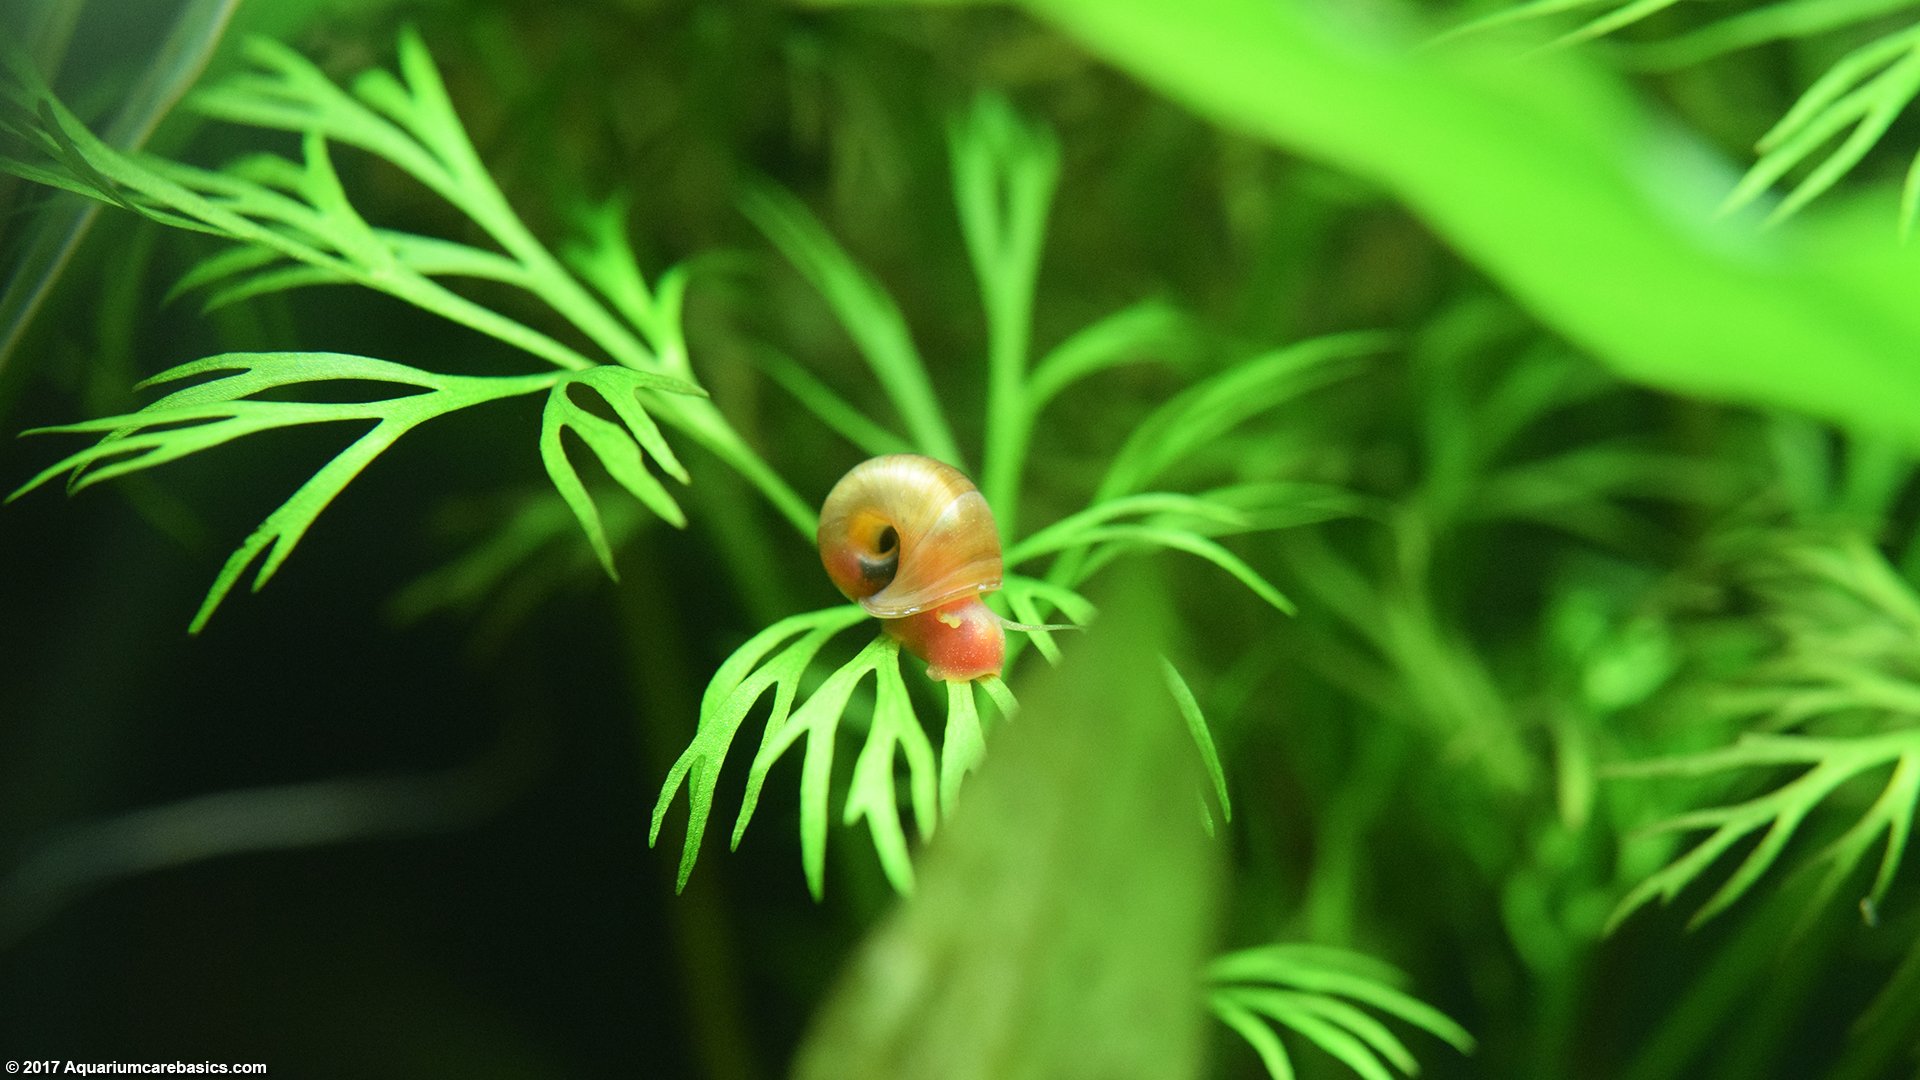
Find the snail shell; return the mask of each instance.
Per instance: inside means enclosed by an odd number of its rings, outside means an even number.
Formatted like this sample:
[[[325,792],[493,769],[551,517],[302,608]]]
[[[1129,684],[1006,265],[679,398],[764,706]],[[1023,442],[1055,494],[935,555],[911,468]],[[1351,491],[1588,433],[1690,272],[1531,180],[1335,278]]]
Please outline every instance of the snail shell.
[[[1004,658],[1004,632],[998,618],[979,598],[1001,586],[1003,567],[996,525],[985,499],[962,473],[946,464],[918,455],[889,455],[868,460],[847,473],[830,492],[822,508],[817,537],[823,565],[840,591],[882,622],[884,630],[929,663],[930,677],[961,682],[1000,672]]]

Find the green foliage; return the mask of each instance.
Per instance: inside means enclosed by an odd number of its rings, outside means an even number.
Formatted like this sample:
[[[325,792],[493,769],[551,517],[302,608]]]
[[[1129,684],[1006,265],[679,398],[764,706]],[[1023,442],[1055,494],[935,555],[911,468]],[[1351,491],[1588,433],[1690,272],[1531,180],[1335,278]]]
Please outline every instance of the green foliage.
[[[1690,141],[1673,142],[1673,126],[1619,80],[1600,77],[1579,50],[1560,51],[1519,64],[1474,38],[1422,50],[1363,20],[1328,22],[1320,5],[1303,0],[1215,0],[1202,18],[1147,0],[1034,0],[1033,15],[1085,48],[1217,124],[1356,176],[1406,208],[1555,332],[1628,379],[1685,394],[1796,411],[1920,445],[1920,417],[1891,403],[1920,397],[1920,372],[1892,359],[1920,348],[1909,301],[1920,271],[1910,260],[1862,260],[1885,235],[1852,213],[1799,219],[1795,228],[1757,237],[1747,221],[1707,222],[1723,193]],[[1856,300],[1844,309],[1807,302],[1809,297],[1844,293]],[[1633,288],[1597,288],[1604,281],[1633,282]]]
[[[772,764],[804,735],[800,821],[803,866],[813,895],[822,893],[834,738],[857,688],[870,672],[877,681],[871,717],[845,805],[845,824],[866,818],[886,876],[903,893],[913,885],[892,764],[896,747],[905,755],[913,813],[923,840],[934,832],[935,803],[951,808],[962,776],[977,766],[984,748],[971,689],[950,688],[937,780],[931,742],[902,680],[898,646],[884,635],[836,669],[795,708],[801,682],[829,638],[857,620],[858,608],[837,608],[784,619],[741,646],[709,683],[694,740],[670,772],[653,812],[651,844],[683,782],[689,787],[690,818],[678,878],[684,889],[711,811],[721,763],[748,711],[770,688],[776,695],[732,837],[737,847]],[[1355,358],[1379,351],[1389,339],[1375,333],[1316,340],[1237,362],[1163,404],[1124,442],[1091,506],[1005,546],[1006,578],[999,596],[1021,623],[1043,625],[1056,611],[1082,625],[1096,614],[1079,590],[1091,575],[1121,554],[1145,550],[1182,551],[1215,564],[1276,610],[1292,613],[1292,603],[1257,570],[1212,537],[1257,531],[1346,512],[1326,488],[1303,484],[1252,485],[1200,494],[1142,491],[1220,436],[1349,372]],[[1049,135],[1022,122],[1004,101],[983,98],[951,131],[954,193],[988,324],[984,487],[1003,533],[1012,533],[1033,425],[1045,403],[1073,383],[1122,363],[1178,325],[1175,312],[1153,303],[1131,306],[1070,336],[1028,371],[1030,322],[1049,203],[1058,174],[1058,149]],[[747,194],[743,209],[827,300],[922,453],[957,462],[952,434],[898,306],[794,197],[762,186]],[[903,442],[793,361],[777,354],[768,361],[775,378],[827,427],[871,453],[900,448]],[[1169,663],[1166,679],[1207,769],[1223,818],[1231,818],[1224,773],[1194,694]],[[1060,661],[1051,630],[1041,628],[1032,639],[1049,661]],[[997,678],[982,681],[1005,716],[1014,703]],[[1043,577],[1019,572],[1047,557],[1053,560]]]
[[[114,480],[169,538],[196,537],[156,467],[258,434],[329,423],[348,442],[232,553],[193,625],[242,581],[259,588],[358,474],[404,434],[460,411],[462,469],[520,461],[513,486],[403,507],[470,545],[395,597],[397,615],[450,611],[485,649],[476,664],[413,634],[395,666],[428,672],[431,709],[464,694],[599,747],[610,716],[659,789],[648,842],[687,804],[661,972],[688,1021],[598,1071],[763,1075],[761,1009],[789,1018],[820,989],[816,930],[874,921],[801,1043],[802,1077],[1204,1076],[1208,1012],[1235,1034],[1217,1075],[1486,1076],[1869,1080],[1911,1069],[1920,998],[1909,842],[1920,801],[1920,560],[1915,481],[1919,263],[1886,235],[1901,185],[1886,178],[1915,86],[1912,0],[1479,2],[1476,31],[1418,48],[1419,7],[1391,4],[1363,18],[1308,0],[1032,0],[1023,12],[558,10],[456,5],[428,28],[447,81],[408,34],[395,71],[339,81],[281,46],[250,45],[244,69],[194,96],[196,142],[123,140],[181,68],[100,82],[63,67],[64,107],[22,66],[5,89],[8,168],[61,190],[32,220],[58,223],[78,191],[137,229],[129,244],[76,251],[25,364],[0,379],[0,411],[95,418],[42,429],[90,443],[13,467],[20,490]],[[580,852],[627,842],[621,770],[536,769],[508,742],[509,769],[272,786],[130,810],[103,772],[118,700],[191,758],[280,709],[300,671],[234,638],[184,643],[152,632],[138,590],[166,586],[127,542],[43,546],[49,503],[9,508],[15,566],[67,560],[5,626],[22,675],[0,689],[21,783],[1,784],[27,854],[0,872],[0,937],[30,930],[29,960],[86,924],[82,890],[195,861],[444,828],[564,805]],[[858,455],[919,451],[969,466],[1001,519],[1007,574],[989,603],[1015,621],[1006,679],[937,685],[854,605],[832,605],[811,553],[816,493]],[[312,315],[413,341],[392,298],[467,329],[473,360],[267,350]],[[690,877],[715,814],[738,849],[755,814],[795,823],[807,891],[821,901],[835,823],[867,833],[834,869],[834,909],[808,909],[782,843],[736,853],[726,875]],[[586,879],[532,875],[516,856],[491,891],[556,879],[573,895],[624,895],[654,861],[581,860]],[[302,637],[289,604],[258,612],[330,683],[359,634]],[[213,170],[168,159],[178,145],[271,148]],[[1316,941],[1402,957],[1421,983],[1347,948],[1281,944],[1216,956],[1222,941]],[[725,269],[743,236],[801,288]],[[365,42],[317,27],[300,47],[357,64]],[[1781,118],[1743,181],[1718,158]],[[551,247],[507,203],[553,197]],[[243,705],[200,690],[262,671]],[[164,291],[208,310],[135,317]],[[43,272],[33,224],[10,267]],[[156,369],[151,405],[125,404],[124,387]],[[1643,909],[1682,900],[1700,934]],[[739,962],[725,932],[746,918],[759,930]],[[569,799],[512,799],[520,784],[566,786]],[[576,974],[563,950],[534,949],[551,975]],[[409,700],[370,682],[354,708]],[[446,705],[456,735],[491,718]]]
[[[1655,897],[1670,902],[1740,842],[1758,833],[1760,840],[1693,917],[1695,925],[1720,914],[1751,890],[1775,863],[1811,816],[1846,787],[1890,768],[1877,796],[1861,810],[1857,820],[1804,864],[1803,876],[1817,876],[1808,902],[1810,910],[1831,899],[1877,842],[1883,845],[1879,866],[1859,908],[1869,923],[1895,878],[1920,801],[1920,657],[1920,596],[1877,552],[1856,537],[1833,541],[1772,535],[1757,543],[1750,536],[1735,567],[1760,598],[1775,641],[1772,648],[1715,691],[1706,701],[1747,729],[1732,745],[1716,750],[1658,758],[1615,767],[1619,776],[1696,778],[1739,770],[1799,769],[1798,775],[1765,793],[1739,802],[1681,812],[1652,826],[1655,832],[1712,831],[1624,895],[1611,919],[1615,925]]]
[[[1223,767],[1203,713],[1189,685],[1170,660],[1160,657],[1167,687],[1187,724],[1190,735],[1199,753],[1201,761],[1218,803],[1221,817],[1225,822],[1232,822],[1232,811]],[[1203,823],[1210,836],[1214,834],[1213,816],[1203,803]]]
[[[604,426],[590,443],[619,478],[615,463],[645,473],[640,461],[641,445],[684,479],[684,473],[632,398],[641,389],[684,390],[686,385],[666,376],[630,371],[586,381],[600,372],[491,377],[439,375],[382,360],[337,354],[273,353],[218,356],[180,366],[149,379],[145,385],[169,383],[211,374],[218,376],[172,392],[138,412],[39,430],[51,433],[104,433],[98,442],[48,467],[9,497],[13,499],[71,469],[70,490],[165,463],[245,436],[285,427],[340,421],[373,421],[373,427],[313,475],[237,549],[220,572],[189,629],[199,631],[245,570],[267,551],[252,588],[264,587],[317,517],[363,469],[411,429],[452,412],[507,397],[548,391],[552,399],[564,400],[568,387],[577,381],[626,400],[624,418],[644,424],[625,432],[596,417],[587,418]],[[330,403],[253,399],[265,391],[345,380],[389,384],[423,391],[368,402]],[[561,456],[553,478],[565,495],[569,480],[583,502],[587,497]],[[604,544],[589,501],[575,509],[591,535]],[[678,516],[671,499],[659,490],[657,511]],[[556,431],[552,455],[560,456]]]
[[[640,403],[639,394],[649,387],[685,385],[665,377],[606,365],[556,382],[549,392],[543,418],[539,450],[552,481],[586,533],[607,573],[617,580],[612,551],[595,504],[567,457],[561,434],[568,429],[579,435],[614,479],[634,497],[676,528],[685,524],[685,517],[671,496],[646,468],[645,457],[650,454],[661,467],[685,484],[690,478]],[[615,424],[573,402],[568,394],[574,386],[593,390],[622,421]]]
[[[1769,222],[1782,220],[1831,187],[1865,157],[1920,92],[1920,25],[1867,44],[1834,64],[1756,144],[1762,156],[1728,197],[1724,208],[1730,211],[1745,205],[1849,127],[1847,137],[1796,186],[1769,214]],[[1910,234],[1920,196],[1920,166],[1910,170],[1902,200],[1900,229]]]
[[[1920,26],[1908,26],[1862,44],[1834,63],[1755,145],[1760,156],[1722,203],[1723,214],[1747,207],[1845,131],[1847,135],[1768,212],[1768,225],[1784,220],[1833,187],[1873,149],[1920,92]],[[1807,37],[1912,7],[1908,0],[1787,0],[1727,17],[1675,39],[1641,47],[1642,61],[1670,67],[1701,63],[1723,53],[1776,40]],[[1631,0],[1550,41],[1548,48],[1564,47],[1614,33],[1675,5],[1676,0]],[[1449,37],[1606,5],[1613,0],[1532,0],[1472,21],[1443,36]],[[1900,230],[1910,236],[1920,205],[1920,161],[1909,169],[1901,201]]]
[[[1470,21],[1449,32],[1445,37],[1467,34],[1578,11],[1583,12],[1612,5],[1611,9],[1586,21],[1574,29],[1552,39],[1547,48],[1563,47],[1593,39],[1627,27],[1675,5],[1679,0],[1544,0],[1528,0]]]
[[[7,130],[41,151],[53,165],[8,158],[0,164],[25,177],[114,203],[158,222],[216,236],[237,245],[202,261],[174,289],[207,289],[209,308],[311,285],[350,283],[381,291],[562,368],[547,376],[455,377],[373,359],[295,353],[213,358],[171,369],[155,383],[237,368],[240,373],[188,388],[134,414],[45,430],[107,433],[97,445],[73,455],[29,482],[17,495],[72,467],[77,491],[88,468],[110,458],[90,479],[103,479],[160,464],[261,430],[326,421],[374,420],[375,426],[298,490],[228,559],[191,626],[198,631],[254,558],[273,547],[253,586],[263,586],[319,514],[362,469],[407,431],[431,419],[496,398],[547,391],[538,449],[550,476],[609,576],[617,574],[600,512],[567,455],[562,433],[574,431],[618,484],[666,522],[685,524],[679,505],[647,468],[647,459],[684,484],[689,478],[649,411],[656,412],[744,474],[801,529],[810,528],[808,510],[708,404],[671,403],[673,395],[698,396],[678,323],[688,275],[673,270],[650,291],[623,236],[617,205],[584,217],[585,238],[567,254],[615,307],[607,309],[523,226],[478,158],[423,44],[410,32],[400,40],[400,78],[375,69],[344,91],[302,57],[272,42],[256,42],[248,51],[257,68],[195,96],[196,107],[213,117],[301,134],[302,162],[260,153],[217,172],[117,151],[93,135],[18,62],[8,92]],[[470,219],[499,250],[371,226],[351,202],[331,161],[329,141],[360,147],[402,170]],[[442,278],[487,278],[536,295],[603,350],[607,360],[595,360],[557,338],[457,293]],[[352,405],[248,400],[263,391],[344,380],[409,385],[429,392]],[[619,421],[608,420],[574,401],[573,390],[593,393]]]
[[[159,54],[160,61],[146,70],[105,131],[105,142],[127,149],[141,145],[202,72],[239,0],[197,0],[182,7]],[[89,203],[80,206],[48,205],[32,221],[14,272],[0,291],[0,370],[6,366],[43,302],[65,270],[96,217],[97,206]],[[16,25],[23,39],[34,37],[31,26]]]
[[[1811,767],[1773,792],[1735,805],[1698,810],[1672,817],[1655,827],[1661,831],[1691,831],[1711,827],[1712,834],[1630,891],[1621,901],[1610,923],[1615,925],[1656,896],[1667,902],[1694,881],[1736,843],[1764,829],[1763,838],[1692,918],[1696,925],[1725,910],[1749,890],[1773,864],[1806,818],[1842,785],[1864,774],[1892,764],[1892,776],[1862,818],[1812,862],[1828,866],[1818,886],[1818,899],[1829,898],[1858,865],[1866,850],[1884,835],[1884,853],[1870,889],[1859,905],[1869,922],[1897,872],[1920,796],[1920,733],[1909,731],[1874,737],[1824,739],[1791,735],[1746,735],[1732,747],[1716,752],[1639,763],[1617,770],[1622,776],[1694,776],[1736,769],[1802,765]]]
[[[1074,636],[1062,666],[1023,674],[1020,720],[995,730],[993,750],[919,860],[916,891],[893,906],[842,968],[796,1054],[791,1073],[803,1080],[1055,1080],[1062,1077],[1102,1077],[1111,1080],[1196,1080],[1205,1075],[1206,1014],[1199,988],[1221,899],[1223,845],[1207,839],[1191,811],[1190,786],[1197,772],[1154,668],[1172,622],[1166,587],[1151,573],[1104,583],[1101,632]]]
[[[750,768],[746,793],[731,836],[736,848],[752,816],[770,768],[796,741],[806,739],[800,798],[801,859],[814,897],[823,893],[830,787],[837,735],[856,688],[871,674],[877,684],[864,742],[844,804],[844,824],[866,819],[887,878],[903,893],[912,890],[913,874],[895,792],[894,756],[897,749],[906,758],[913,811],[921,840],[931,836],[937,820],[936,800],[950,807],[961,776],[979,762],[984,741],[973,684],[956,684],[949,690],[946,739],[938,763],[906,689],[896,641],[880,635],[825,679],[795,708],[802,681],[819,652],[833,636],[868,619],[858,606],[842,606],[787,618],[751,638],[718,669],[703,696],[697,736],[669,773],[654,809],[648,843],[657,842],[664,817],[683,783],[689,787],[690,818],[679,871],[679,888],[683,888],[696,860],[726,755],[745,717],[770,690],[774,696],[765,731]],[[980,682],[1003,716],[1015,710],[1013,699],[998,678]]]
[[[1360,1006],[1366,1006],[1439,1037],[1463,1053],[1473,1052],[1474,1039],[1454,1021],[1404,992],[1407,976],[1380,961],[1346,950],[1304,945],[1268,945],[1220,955],[1208,968],[1209,1004],[1215,1015],[1250,1044],[1273,1080],[1288,1080],[1295,1075],[1292,1059],[1271,1023],[1290,1030],[1346,1065],[1365,1080],[1388,1080],[1392,1073],[1388,1065],[1410,1076],[1420,1072],[1414,1054],[1388,1027]]]

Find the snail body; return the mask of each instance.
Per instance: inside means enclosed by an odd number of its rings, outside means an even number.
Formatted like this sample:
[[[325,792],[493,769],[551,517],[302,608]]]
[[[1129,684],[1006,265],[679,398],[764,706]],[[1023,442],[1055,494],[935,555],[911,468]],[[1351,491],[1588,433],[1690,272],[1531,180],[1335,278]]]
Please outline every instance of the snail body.
[[[1005,650],[1003,622],[980,598],[1001,587],[1003,572],[999,538],[991,510],[975,486],[955,468],[925,456],[902,454],[873,458],[855,467],[835,485],[823,505],[816,535],[823,566],[840,591],[882,622],[883,630],[929,664],[928,675],[936,680],[965,681],[1001,673]]]

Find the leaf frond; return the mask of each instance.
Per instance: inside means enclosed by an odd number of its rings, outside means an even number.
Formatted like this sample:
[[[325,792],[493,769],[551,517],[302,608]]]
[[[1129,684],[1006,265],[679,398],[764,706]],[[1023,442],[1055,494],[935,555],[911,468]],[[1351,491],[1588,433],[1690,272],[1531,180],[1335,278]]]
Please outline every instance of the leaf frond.
[[[1842,58],[1820,78],[1756,145],[1761,155],[1724,201],[1720,211],[1727,214],[1751,203],[1788,172],[1809,159],[1832,138],[1851,127],[1848,136],[1809,172],[1766,217],[1769,225],[1785,219],[1831,187],[1865,157],[1920,91],[1920,25],[1873,41]],[[1903,217],[1911,221],[1911,211],[1903,209]]]
[[[282,352],[225,354],[181,365],[148,379],[142,387],[208,376],[216,376],[172,392],[136,412],[43,429],[51,433],[102,433],[100,440],[48,467],[8,497],[17,498],[64,472],[71,474],[71,490],[173,461],[248,435],[294,426],[350,421],[370,422],[373,426],[317,472],[245,540],[223,567],[189,628],[197,633],[252,562],[266,554],[252,585],[256,591],[268,581],[322,511],[369,464],[408,431],[428,421],[482,403],[547,390],[559,375],[484,377],[442,375],[378,359],[343,354]],[[419,392],[363,402],[346,403],[258,400],[251,396],[269,390],[344,381],[399,385]]]
[[[1223,821],[1230,823],[1232,819],[1232,809],[1223,768],[1206,719],[1189,685],[1172,662],[1164,656],[1160,658],[1166,685],[1185,721],[1218,804]]]
[[[751,189],[742,201],[742,209],[753,222],[820,293],[841,322],[904,423],[919,451],[960,467],[963,459],[900,309],[879,283],[861,269],[799,200],[781,189],[765,185]]]
[[[1905,730],[1873,736],[1821,739],[1804,736],[1748,736],[1728,749],[1650,763],[1636,775],[1694,775],[1731,769],[1799,764],[1811,766],[1792,780],[1766,794],[1736,805],[1693,811],[1657,824],[1655,829],[1681,831],[1711,826],[1713,832],[1630,890],[1617,905],[1606,925],[1610,931],[1651,900],[1671,901],[1741,840],[1758,833],[1761,839],[1693,917],[1692,925],[1704,923],[1742,898],[1776,862],[1803,822],[1842,785],[1883,767],[1893,771],[1882,792],[1856,824],[1807,863],[1803,873],[1823,864],[1828,871],[1817,887],[1808,913],[1826,901],[1858,864],[1874,841],[1886,835],[1882,862],[1863,904],[1869,909],[1881,898],[1900,860],[1920,796],[1920,730]]]
[[[930,838],[942,813],[954,803],[964,774],[977,767],[984,753],[985,727],[975,689],[983,690],[1004,720],[1017,706],[997,677],[947,686],[946,732],[937,755],[904,680],[898,642],[881,634],[829,674],[802,699],[801,687],[821,649],[835,636],[868,620],[864,611],[851,604],[786,618],[749,640],[718,669],[704,694],[696,737],[670,770],[654,808],[648,843],[656,843],[667,811],[683,785],[689,790],[689,827],[679,869],[680,888],[691,873],[712,808],[721,766],[747,714],[771,691],[774,699],[752,763],[730,841],[737,847],[757,807],[770,769],[797,743],[803,742],[799,815],[803,870],[814,898],[823,895],[831,780],[836,744],[862,682],[874,680],[873,705],[840,816],[843,825],[865,820],[884,873],[898,892],[910,893],[914,879],[897,783],[898,766],[904,761],[908,802],[920,840]]]
[[[1442,1013],[1399,989],[1406,977],[1393,968],[1363,954],[1317,946],[1271,945],[1241,950],[1218,957],[1208,966],[1209,1004],[1215,1015],[1249,1042],[1275,1080],[1292,1075],[1292,1065],[1275,1027],[1287,1029],[1308,1040],[1366,1080],[1391,1080],[1390,1066],[1412,1076],[1419,1065],[1411,1050],[1391,1029],[1360,1006],[1369,1007],[1432,1034],[1466,1054],[1475,1046],[1471,1035]]]
[[[1350,373],[1354,362],[1389,346],[1395,337],[1388,333],[1356,332],[1319,338],[1249,358],[1182,391],[1146,417],[1129,436],[1115,456],[1097,495],[1096,502],[1143,490],[1186,457],[1258,415]]]
[[[716,672],[703,695],[696,736],[669,771],[655,805],[649,831],[649,846],[657,843],[666,812],[684,784],[689,790],[689,820],[676,886],[682,890],[692,870],[711,810],[722,764],[747,713],[769,690],[775,694],[768,726],[769,737],[783,727],[808,666],[828,639],[866,619],[865,612],[855,606],[843,605],[786,618],[752,637],[729,657]],[[759,789],[755,784],[741,812],[744,823]]]

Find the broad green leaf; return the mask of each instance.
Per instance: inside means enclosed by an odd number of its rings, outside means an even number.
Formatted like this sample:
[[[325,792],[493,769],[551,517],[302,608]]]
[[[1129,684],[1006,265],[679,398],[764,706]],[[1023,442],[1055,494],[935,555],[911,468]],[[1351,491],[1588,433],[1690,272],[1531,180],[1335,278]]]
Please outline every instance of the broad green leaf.
[[[1179,722],[1153,671],[1166,601],[1133,594],[1108,597],[1100,626],[1071,642],[1061,668],[1035,668],[1036,680],[1022,685],[1023,721],[995,730],[993,750],[916,865],[916,887],[858,949],[811,1026],[793,1067],[798,1080],[1033,1080],[1096,1076],[1111,1080],[1194,1080],[1202,1074],[1202,999],[1197,989],[1215,918],[1218,849],[1204,838],[1191,812],[1192,758],[1180,750]]]
[[[1209,0],[1177,8],[1145,0],[1029,0],[1028,10],[1084,47],[1216,123],[1356,175],[1384,190],[1552,328],[1629,379],[1696,397],[1798,410],[1854,428],[1897,434],[1909,447],[1920,446],[1920,370],[1903,358],[1920,354],[1920,260],[1889,250],[1870,215],[1836,211],[1758,235],[1748,219],[1709,222],[1722,188],[1696,172],[1654,169],[1693,153],[1673,143],[1666,121],[1616,79],[1601,78],[1583,50],[1563,50],[1518,63],[1490,63],[1488,44],[1467,39],[1414,53],[1373,23],[1328,20],[1311,0]],[[1632,289],[1596,289],[1595,282],[1631,280]]]

